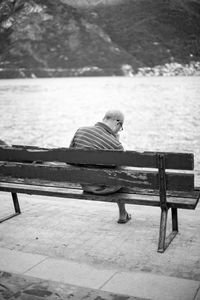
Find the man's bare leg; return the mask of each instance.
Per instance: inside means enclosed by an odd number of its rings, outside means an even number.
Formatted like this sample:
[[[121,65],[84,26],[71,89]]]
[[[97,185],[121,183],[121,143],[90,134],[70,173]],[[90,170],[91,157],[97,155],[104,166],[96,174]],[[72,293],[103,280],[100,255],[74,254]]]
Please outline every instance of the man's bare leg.
[[[126,223],[131,219],[131,215],[127,212],[125,207],[125,203],[123,203],[117,202],[119,210],[119,218],[118,223]]]
[[[86,184],[82,184],[82,187],[84,191],[98,195],[107,195],[118,191],[122,188],[119,186],[120,187],[114,186],[116,187],[110,186],[112,187],[106,186],[92,185]],[[131,215],[129,214],[128,213],[125,208],[125,203],[123,203],[117,202],[119,210],[119,218],[118,223],[122,223],[122,224],[126,223],[131,219]]]

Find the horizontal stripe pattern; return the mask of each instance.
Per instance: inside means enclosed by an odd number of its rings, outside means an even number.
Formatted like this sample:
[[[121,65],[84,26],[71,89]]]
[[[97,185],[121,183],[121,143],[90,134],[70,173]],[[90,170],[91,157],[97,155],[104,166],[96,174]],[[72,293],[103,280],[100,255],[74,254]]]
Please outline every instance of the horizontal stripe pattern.
[[[110,150],[115,150],[122,151],[124,150],[122,145],[118,140],[113,134],[109,128],[104,124],[99,122],[94,126],[86,127],[82,127],[78,129],[73,138],[70,145],[71,148],[88,149]]]

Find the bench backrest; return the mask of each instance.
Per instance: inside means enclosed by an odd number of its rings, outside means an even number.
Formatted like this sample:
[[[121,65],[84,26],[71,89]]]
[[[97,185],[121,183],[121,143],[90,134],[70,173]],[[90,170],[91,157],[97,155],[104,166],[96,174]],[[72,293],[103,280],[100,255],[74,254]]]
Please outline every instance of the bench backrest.
[[[148,152],[100,150],[81,150],[65,148],[48,149],[29,146],[15,146],[11,147],[3,146],[0,149],[0,181],[3,176],[18,178],[34,178],[43,180],[72,182],[111,185],[113,186],[118,185],[130,188],[151,189],[159,189],[161,194],[166,192],[166,190],[185,191],[192,191],[194,188],[194,176],[193,172],[194,166],[194,158],[192,153]],[[55,162],[64,163],[61,165],[52,165],[44,164],[44,162]],[[64,165],[67,163],[76,165]],[[117,169],[112,167],[117,165]]]

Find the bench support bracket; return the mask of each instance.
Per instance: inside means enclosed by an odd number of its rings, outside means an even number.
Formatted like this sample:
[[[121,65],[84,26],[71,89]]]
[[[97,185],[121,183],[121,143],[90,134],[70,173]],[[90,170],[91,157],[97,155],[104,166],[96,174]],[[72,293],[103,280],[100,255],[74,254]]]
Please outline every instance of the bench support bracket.
[[[159,236],[158,249],[157,251],[160,253],[163,253],[167,248],[172,241],[174,239],[178,232],[178,220],[177,209],[175,208],[171,208],[172,218],[172,230],[170,234],[166,237],[167,225],[167,223],[168,209],[161,209],[160,228]]]
[[[1,223],[7,220],[20,214],[21,213],[18,199],[17,194],[18,193],[13,193],[12,191],[11,195],[12,194],[13,203],[14,205],[15,213],[1,219],[0,218],[0,223]]]
[[[177,208],[175,208],[171,207],[172,219],[172,232],[166,237],[167,226],[167,222],[168,210],[169,208],[167,204],[166,188],[166,184],[165,163],[165,155],[163,154],[159,154],[157,158],[159,174],[159,187],[160,205],[161,209],[160,228],[159,237],[158,248],[157,252],[163,253],[178,233],[178,219]]]

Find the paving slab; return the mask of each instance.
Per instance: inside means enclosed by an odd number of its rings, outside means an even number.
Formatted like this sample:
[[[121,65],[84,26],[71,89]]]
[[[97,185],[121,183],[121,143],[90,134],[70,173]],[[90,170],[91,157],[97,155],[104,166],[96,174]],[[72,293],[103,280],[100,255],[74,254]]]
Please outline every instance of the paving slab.
[[[148,274],[152,279],[152,296],[160,300],[164,291],[166,291],[167,299],[174,291],[177,295],[177,289],[172,284],[172,289],[167,285],[169,293],[163,287],[163,277],[167,277],[168,283],[172,277],[174,283],[177,279],[188,280],[189,289],[186,293],[193,300],[199,300],[196,282],[200,281],[200,262],[199,258],[200,240],[200,205],[193,211],[179,210],[179,226],[180,232],[163,255],[157,252],[160,212],[159,208],[135,206],[127,205],[127,209],[132,215],[131,221],[123,225],[117,224],[118,214],[117,205],[110,203],[102,203],[87,201],[79,201],[72,199],[66,199],[25,195],[19,195],[22,214],[1,224],[0,229],[0,247],[9,251],[7,261],[3,259],[0,252],[0,270],[21,274],[36,271],[35,276],[40,276],[44,271],[44,278],[39,279],[45,281],[48,274],[47,267],[52,266],[51,278],[58,283],[63,279],[63,284],[70,284],[65,281],[72,277],[75,284],[88,286],[88,278],[93,287],[99,287],[102,291],[117,279],[123,273],[122,282],[118,283],[119,294],[125,294],[134,297],[141,297],[145,295],[149,297],[148,288],[150,289]],[[12,202],[9,193],[0,193],[0,217],[13,212]],[[140,273],[147,284],[140,289],[140,294],[138,293],[140,281],[136,276],[138,289],[131,290],[134,285],[133,278],[128,281],[128,277]],[[74,273],[80,273],[80,276],[69,276],[70,272],[68,268],[72,269]],[[65,261],[65,268],[58,263],[52,260]],[[51,260],[52,265],[44,264],[46,260]],[[129,282],[130,295],[125,287]],[[84,265],[84,270],[80,270],[80,265]],[[25,259],[21,257],[25,252]],[[27,300],[30,295],[22,300]],[[160,279],[160,285],[156,284]]]
[[[61,300],[71,299],[72,300],[136,300],[148,300],[144,299],[121,294],[111,293],[94,289],[81,287],[59,282],[43,280],[37,278],[5,272],[0,272],[0,299],[3,300]]]
[[[155,300],[193,300],[200,286],[200,282],[192,280],[181,279],[173,277],[166,276],[162,276],[140,272],[134,272],[130,273],[122,272],[118,273],[102,287],[104,291],[119,293],[117,292],[123,293],[125,292],[129,295],[139,296],[145,298],[149,298]]]
[[[191,280],[142,272],[124,272],[114,269],[105,269],[81,263],[37,255],[32,255],[18,251],[14,251],[0,248],[1,261],[6,262],[0,266],[0,270],[4,267],[0,281],[0,292],[2,288],[2,279],[7,278],[7,289],[9,289],[11,282],[13,294],[19,286],[20,278],[9,276],[6,277],[6,273],[10,273],[10,269],[12,269],[12,273],[16,271],[20,276],[26,276],[26,278],[30,278],[29,282],[31,282],[31,278],[36,278],[42,281],[52,281],[84,288],[102,291],[113,294],[121,295],[143,299],[160,300],[162,296],[162,300],[198,300],[199,295],[198,294],[200,287],[200,281]],[[17,261],[19,257],[19,264],[13,263],[13,255]],[[34,287],[32,292],[28,291],[24,292],[26,294],[36,292]],[[5,293],[5,287],[3,287],[2,293]],[[20,266],[22,265],[27,268],[26,270]],[[27,295],[24,299],[25,300],[29,300]],[[29,264],[26,263],[29,258],[30,260]],[[16,284],[14,284],[14,278],[16,278]],[[24,282],[23,277],[20,281]],[[121,298],[125,300],[130,298]]]
[[[34,267],[30,270],[24,273],[27,275],[44,279],[51,280],[59,281],[71,284],[79,285],[85,287],[90,287],[96,289],[100,288],[107,281],[116,273],[116,270],[97,269],[93,267],[86,264],[63,260],[57,259],[47,258],[46,260]]]
[[[0,270],[5,271],[19,273],[23,273],[31,268],[36,265],[40,263],[46,259],[46,256],[35,254],[19,252],[19,251],[12,250],[1,248],[0,249]]]
[[[195,211],[191,210],[179,210],[179,233],[167,249],[163,254],[157,253],[158,236],[159,232],[160,209],[155,207],[151,207],[127,205],[128,211],[132,214],[132,218],[130,222],[126,224],[117,224],[118,214],[117,204],[86,201],[78,201],[74,199],[65,199],[50,197],[43,197],[18,194],[19,198],[22,214],[1,224],[0,229],[0,247],[12,249],[30,253],[37,254],[79,262],[94,265],[98,265],[104,268],[118,269],[122,271],[138,271],[196,280],[200,280],[200,262],[199,258],[200,240],[200,205],[198,205]],[[9,193],[0,193],[0,215],[5,216],[13,211],[13,207],[11,197]],[[171,230],[170,218],[169,214],[169,227]]]

